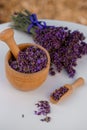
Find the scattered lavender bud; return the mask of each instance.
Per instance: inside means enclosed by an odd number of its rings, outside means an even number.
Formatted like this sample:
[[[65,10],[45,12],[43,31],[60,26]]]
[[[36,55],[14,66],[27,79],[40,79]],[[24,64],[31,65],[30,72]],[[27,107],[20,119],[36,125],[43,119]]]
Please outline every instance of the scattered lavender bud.
[[[51,118],[51,117],[46,116],[51,112],[49,102],[47,101],[39,101],[39,102],[34,105],[36,105],[38,110],[36,112],[35,110],[35,115],[42,115],[46,117],[42,119],[40,120],[43,121],[49,122]]]
[[[50,74],[53,76],[56,74],[55,71],[51,70],[53,71],[50,71]]]
[[[46,116],[45,118],[41,119],[41,121],[50,122],[51,121],[51,117]]]

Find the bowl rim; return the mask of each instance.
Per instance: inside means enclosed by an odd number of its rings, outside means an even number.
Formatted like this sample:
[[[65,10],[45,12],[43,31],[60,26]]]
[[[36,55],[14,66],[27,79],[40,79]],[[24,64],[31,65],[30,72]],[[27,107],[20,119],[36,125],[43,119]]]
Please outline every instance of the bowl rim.
[[[25,47],[30,46],[34,46],[32,45],[36,46],[41,49],[46,53],[48,59],[47,66],[41,70],[33,73],[25,73],[19,72],[12,68],[9,64],[8,60],[8,56],[11,55],[11,51],[9,49],[8,52],[6,54],[5,61],[5,65],[8,66],[11,71],[13,71],[13,74],[15,72],[18,76],[20,74],[25,76],[36,75],[42,72],[48,68],[49,70],[50,66],[50,56],[48,51],[40,45],[33,43],[22,43],[18,44],[19,48],[22,48],[20,47],[27,46]]]

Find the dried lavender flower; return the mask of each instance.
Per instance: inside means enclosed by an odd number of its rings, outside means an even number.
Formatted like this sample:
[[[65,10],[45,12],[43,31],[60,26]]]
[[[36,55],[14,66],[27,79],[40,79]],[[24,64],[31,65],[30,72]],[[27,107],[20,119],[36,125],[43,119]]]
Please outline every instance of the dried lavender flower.
[[[46,116],[45,118],[41,119],[41,121],[50,122],[51,121],[51,117]]]
[[[75,67],[77,64],[77,59],[82,57],[83,55],[87,54],[87,43],[84,42],[85,37],[84,36],[83,34],[78,31],[73,31],[73,32],[67,28],[67,29],[63,27],[48,27],[44,29],[40,29],[36,30],[36,35],[35,39],[36,43],[41,45],[47,50],[48,50],[49,53],[51,58],[51,63],[52,67],[54,64],[55,68],[53,71],[51,69],[50,74],[53,75],[54,75],[54,70],[56,73],[56,69],[59,72],[61,72],[63,68],[65,69],[69,76],[69,77],[73,77],[74,76],[76,72]]]
[[[65,86],[61,87],[60,88],[55,90],[51,95],[52,98],[56,101],[56,100],[60,100],[61,97],[67,92],[68,92],[69,89]]]
[[[33,23],[30,18],[31,18],[32,14],[26,10],[23,12],[17,13],[15,17],[15,15],[12,16],[13,23],[13,27],[20,30],[24,31],[30,34],[31,33],[36,43],[41,45],[42,46],[49,52],[51,60],[51,65],[53,66],[54,64],[55,68],[52,72],[51,70],[50,73],[51,75],[55,75],[54,70],[56,73],[56,69],[59,73],[60,71],[61,73],[62,69],[65,69],[69,76],[70,77],[74,77],[74,76],[76,72],[75,67],[77,64],[77,62],[78,58],[82,58],[82,56],[87,54],[87,43],[83,41],[86,39],[85,38],[84,34],[77,30],[71,31],[68,27],[64,27],[60,26],[59,27],[51,26],[47,26],[47,24],[44,28],[42,25],[42,29],[40,26],[37,25],[41,23],[41,22],[36,19],[35,18],[35,22],[33,18]],[[31,28],[29,33],[28,28],[29,27],[32,26],[32,28]],[[38,24],[36,24],[37,22]]]
[[[14,57],[12,57],[9,61],[9,65],[14,69],[19,72],[26,73],[33,73],[37,72],[41,70],[47,66],[47,62],[48,62],[47,56],[44,51],[39,48],[35,46],[31,46],[29,47],[24,50],[20,51],[18,57],[16,61]]]
[[[37,107],[37,112],[35,109],[34,113],[35,111],[35,115],[42,115],[46,117],[40,120],[43,121],[49,122],[51,119],[51,117],[47,116],[51,111],[50,109],[51,109],[48,101],[37,101],[39,102],[35,104]]]

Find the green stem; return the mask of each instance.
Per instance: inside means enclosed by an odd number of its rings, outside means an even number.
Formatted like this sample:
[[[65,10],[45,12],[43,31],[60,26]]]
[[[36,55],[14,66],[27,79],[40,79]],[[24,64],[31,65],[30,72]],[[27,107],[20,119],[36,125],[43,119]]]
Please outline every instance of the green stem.
[[[13,20],[12,28],[18,29],[19,30],[24,31],[28,33],[28,27],[31,23],[30,18],[31,13],[29,11],[25,10],[23,12],[15,13],[15,14],[11,16],[12,22]],[[30,32],[34,37],[36,33],[35,32],[37,28],[38,27],[33,26],[30,31]]]

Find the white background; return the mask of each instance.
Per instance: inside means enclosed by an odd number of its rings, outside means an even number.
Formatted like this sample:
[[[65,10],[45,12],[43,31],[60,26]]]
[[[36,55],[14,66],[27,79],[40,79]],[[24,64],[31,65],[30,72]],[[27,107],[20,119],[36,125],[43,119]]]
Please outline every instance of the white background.
[[[0,130],[40,130],[38,129],[45,130],[87,130],[87,56],[83,56],[83,58],[78,60],[78,65],[76,68],[77,73],[76,74],[74,78],[69,78],[65,71],[60,72],[62,73],[57,73],[56,76],[49,76],[42,86],[34,91],[24,92],[17,90],[10,84],[6,78],[5,73],[4,64],[5,56],[9,48],[8,47],[5,43],[0,41]],[[51,122],[48,123],[40,121],[41,117],[34,115],[35,106],[36,105],[34,104],[40,100],[48,100],[49,102],[49,96],[52,91],[57,88],[67,83],[70,84],[78,78],[79,77],[83,77],[85,80],[85,85],[76,89],[71,96],[64,101],[59,104],[55,105],[54,105],[50,103],[51,107],[51,114],[48,116],[51,116]],[[74,30],[78,30],[84,33],[84,34],[87,38],[87,26],[85,26],[73,23],[58,21],[46,20],[47,24],[51,25],[62,26],[67,26],[71,29]],[[15,30],[15,39],[18,45],[20,43],[25,43],[34,42],[31,36],[29,35],[19,31]],[[6,24],[1,24],[0,27],[0,32],[10,26],[10,22]],[[24,118],[22,118],[22,114],[24,114]]]

